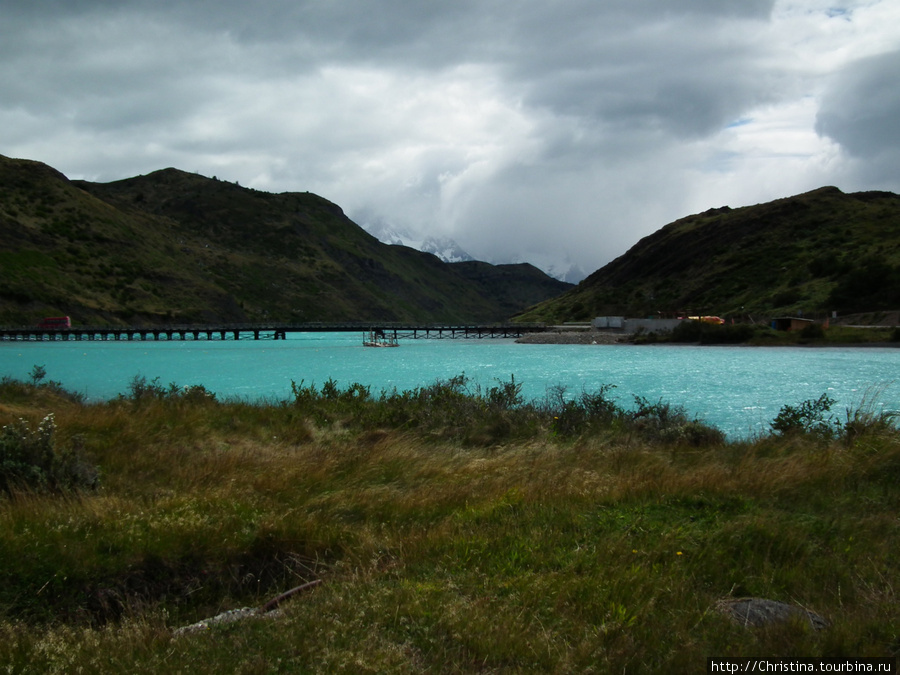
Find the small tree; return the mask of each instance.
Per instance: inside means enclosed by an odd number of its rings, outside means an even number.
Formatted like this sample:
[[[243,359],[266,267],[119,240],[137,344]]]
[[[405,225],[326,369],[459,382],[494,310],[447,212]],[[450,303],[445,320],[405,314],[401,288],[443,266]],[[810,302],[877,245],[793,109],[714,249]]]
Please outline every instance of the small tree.
[[[770,425],[775,433],[782,436],[798,434],[810,434],[824,438],[833,438],[841,432],[841,423],[829,412],[835,401],[826,394],[822,394],[817,400],[810,399],[803,402],[798,406],[784,405]]]
[[[46,369],[44,365],[34,365],[29,375],[32,381],[32,384],[36,386],[41,383],[46,376]]]

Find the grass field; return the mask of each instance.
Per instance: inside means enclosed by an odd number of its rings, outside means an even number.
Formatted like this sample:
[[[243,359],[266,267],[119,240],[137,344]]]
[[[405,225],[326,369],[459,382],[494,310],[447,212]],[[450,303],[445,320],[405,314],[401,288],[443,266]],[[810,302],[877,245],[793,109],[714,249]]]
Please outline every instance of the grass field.
[[[481,392],[461,377],[413,391],[374,395],[363,386],[294,384],[292,400],[261,405],[217,400],[201,387],[182,389],[136,379],[119,400],[90,405],[36,376],[34,382],[0,382],[0,469],[0,672],[21,673],[520,672],[705,673],[707,656],[897,656],[900,651],[900,558],[900,436],[893,415],[876,406],[877,393],[861,411],[829,411],[827,396],[815,402],[788,402],[770,434],[735,443],[668,404],[636,400],[633,410],[618,409],[601,391],[572,398],[560,392],[541,403],[523,404],[515,380]],[[719,600],[747,596],[777,600],[814,611],[829,621],[822,630],[799,618],[756,629],[737,624],[716,609]],[[238,607],[255,607],[311,579],[323,582],[286,600],[276,612],[179,636],[175,629]]]

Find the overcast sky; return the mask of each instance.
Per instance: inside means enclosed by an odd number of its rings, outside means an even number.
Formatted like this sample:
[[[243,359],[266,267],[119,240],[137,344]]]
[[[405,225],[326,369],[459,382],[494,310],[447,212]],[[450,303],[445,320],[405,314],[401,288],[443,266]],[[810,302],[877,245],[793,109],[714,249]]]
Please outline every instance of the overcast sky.
[[[354,221],[454,238],[475,257],[496,262],[527,260],[545,268],[568,261],[591,273],[667,222],[711,207],[755,204],[832,184],[847,192],[872,189],[900,192],[900,1],[891,0],[259,0],[3,0],[0,6],[0,154],[45,162],[70,177],[107,182],[171,166],[266,191],[313,191],[339,204]]]

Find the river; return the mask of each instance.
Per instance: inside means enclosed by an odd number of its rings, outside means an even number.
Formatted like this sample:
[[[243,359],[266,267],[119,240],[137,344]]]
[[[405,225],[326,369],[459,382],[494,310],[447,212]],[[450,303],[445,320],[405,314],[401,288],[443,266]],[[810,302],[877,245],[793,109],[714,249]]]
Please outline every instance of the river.
[[[401,340],[399,348],[363,348],[361,333],[291,333],[287,340],[83,342],[0,342],[0,375],[27,380],[34,365],[43,365],[49,378],[93,401],[113,398],[127,392],[133,377],[159,378],[161,384],[204,385],[221,399],[233,397],[254,401],[279,401],[291,398],[291,381],[320,385],[331,377],[341,388],[355,382],[370,386],[373,392],[409,389],[465,373],[474,386],[491,387],[514,376],[527,400],[544,398],[551,389],[563,386],[570,396],[613,384],[611,394],[625,407],[632,407],[634,396],[681,405],[691,414],[717,427],[734,439],[768,431],[768,425],[784,404],[795,405],[826,393],[837,402],[833,410],[842,416],[846,407],[857,407],[877,394],[877,407],[900,410],[900,349],[892,347],[841,348],[710,346],[556,345],[519,344],[507,339],[433,339]]]

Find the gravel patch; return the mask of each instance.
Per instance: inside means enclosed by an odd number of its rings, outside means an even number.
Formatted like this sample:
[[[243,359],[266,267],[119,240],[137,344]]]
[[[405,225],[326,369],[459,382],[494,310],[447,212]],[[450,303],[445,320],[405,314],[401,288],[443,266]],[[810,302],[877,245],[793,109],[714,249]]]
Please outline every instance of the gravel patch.
[[[619,332],[610,332],[590,330],[579,331],[571,330],[569,331],[548,331],[526,334],[516,340],[517,343],[528,344],[574,344],[595,345],[626,344],[631,342],[631,335]]]

